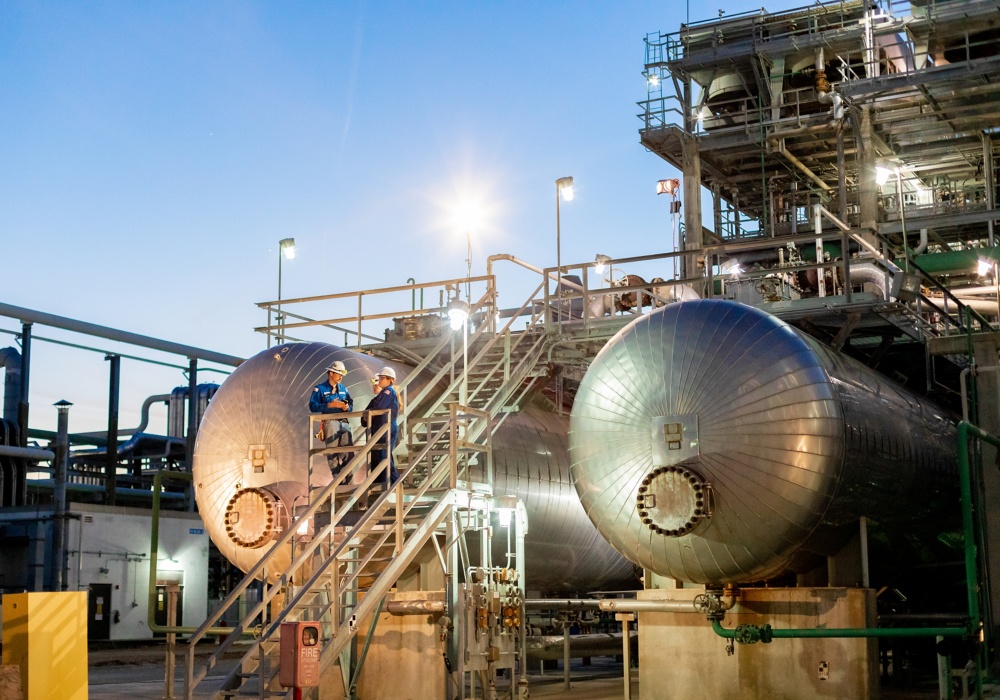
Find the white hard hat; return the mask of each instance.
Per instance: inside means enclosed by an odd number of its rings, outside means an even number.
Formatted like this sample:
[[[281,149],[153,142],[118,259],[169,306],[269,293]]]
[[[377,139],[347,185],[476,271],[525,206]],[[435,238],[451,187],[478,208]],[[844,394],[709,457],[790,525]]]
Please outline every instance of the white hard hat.
[[[342,361],[337,360],[333,362],[326,370],[328,372],[334,372],[339,374],[342,376],[346,375],[347,371]]]
[[[387,377],[396,380],[396,374],[393,368],[389,367],[384,367],[379,371],[378,376],[383,377]]]

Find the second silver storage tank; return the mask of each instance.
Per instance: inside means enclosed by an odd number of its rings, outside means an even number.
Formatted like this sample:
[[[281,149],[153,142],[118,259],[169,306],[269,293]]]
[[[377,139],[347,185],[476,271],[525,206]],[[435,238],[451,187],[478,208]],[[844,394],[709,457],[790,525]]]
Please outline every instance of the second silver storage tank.
[[[863,515],[887,517],[921,508],[932,494],[954,488],[954,423],[941,409],[763,311],[729,301],[701,300],[671,305],[636,320],[616,335],[596,357],[577,392],[570,423],[570,462],[575,485],[588,516],[612,545],[636,564],[665,576],[694,583],[749,582],[812,568],[844,543],[844,532]]]

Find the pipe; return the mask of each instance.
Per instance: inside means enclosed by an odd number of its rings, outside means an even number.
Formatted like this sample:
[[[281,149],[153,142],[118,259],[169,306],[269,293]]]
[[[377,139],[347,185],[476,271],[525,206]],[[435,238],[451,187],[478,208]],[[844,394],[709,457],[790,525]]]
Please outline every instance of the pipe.
[[[0,445],[0,456],[19,457],[34,461],[50,461],[56,458],[54,451],[38,448],[23,447]]]
[[[118,461],[118,430],[120,387],[120,366],[121,358],[116,355],[105,355],[105,360],[110,361],[109,379],[108,426],[106,456],[105,493],[106,504],[113,506],[116,504],[117,473]]]
[[[119,431],[122,432],[127,432],[131,434],[143,433],[147,427],[149,422],[149,415],[152,404],[162,402],[169,402],[171,396],[168,394],[161,394],[157,395],[152,395],[146,398],[143,403],[141,409],[141,417],[140,424],[135,428],[130,431]]]
[[[986,285],[984,286],[980,286],[960,288],[952,288],[951,291],[953,295],[959,298],[982,295],[986,295],[995,296],[997,293],[997,287],[993,285]]]
[[[525,609],[540,610],[573,610],[598,609],[599,605],[601,601],[597,599],[525,599],[524,604]]]
[[[796,157],[782,146],[778,146],[776,150],[781,155],[786,158],[789,162],[803,173],[824,190],[828,192],[833,191],[831,187],[814,173],[803,163]],[[772,137],[768,137],[768,141],[772,141]]]
[[[398,616],[413,615],[423,615],[435,613],[442,613],[446,611],[445,601],[441,600],[428,600],[393,600],[386,602],[385,608],[387,613]]]
[[[21,389],[21,354],[14,347],[0,348],[0,364],[5,370],[4,398],[2,418],[12,423],[18,423],[18,406]]]
[[[197,627],[171,626],[159,625],[155,621],[156,592],[159,522],[162,481],[166,478],[192,482],[192,473],[171,471],[166,469],[160,469],[155,475],[153,485],[153,501],[151,513],[150,542],[150,564],[148,580],[147,623],[150,631],[154,633],[167,633],[192,634],[200,629]],[[224,636],[232,633],[235,628],[214,627],[204,630],[204,634]]]
[[[0,315],[21,320],[28,326],[34,323],[108,339],[170,353],[230,366],[238,366],[244,359],[238,357],[150,337],[29,309],[0,302]]]
[[[1000,308],[998,308],[998,303],[994,298],[993,300],[974,298],[963,298],[959,299],[963,305],[981,314],[992,315],[998,315]],[[942,296],[935,296],[927,295],[927,298],[936,302],[946,299]]]
[[[970,435],[986,442],[1000,449],[1000,439],[963,420],[957,427],[958,466],[960,481],[964,545],[970,632],[974,639],[982,642],[978,647],[976,682],[977,698],[981,700],[983,693],[982,683],[983,655],[987,640],[983,636],[985,632],[980,615],[979,600],[979,578],[977,574],[978,564],[973,507],[971,467],[969,460],[968,440]]]
[[[850,275],[852,283],[868,283],[876,286],[881,294],[883,300],[887,300],[886,279],[886,273],[880,269],[873,263],[861,263],[859,264],[850,265]]]
[[[26,321],[22,326],[21,340],[22,344],[21,363],[21,379],[18,412],[18,424],[20,432],[20,443],[22,447],[27,447],[27,438],[29,423],[29,389],[32,323]],[[15,497],[15,502],[10,505],[19,505]]]
[[[599,607],[601,611],[608,612],[667,612],[692,613],[705,612],[697,608],[694,600],[688,601],[662,600],[606,599],[600,601]]]
[[[774,639],[785,638],[874,638],[943,636],[952,637],[966,636],[968,630],[964,627],[877,628],[821,628],[775,629],[768,625],[740,625],[733,629],[723,628],[719,619],[711,619],[712,627],[718,636],[728,639],[732,639],[741,644],[750,644],[758,642],[768,643]]]
[[[53,549],[55,580],[53,591],[67,590],[67,583],[64,569],[66,562],[65,532],[66,524],[66,486],[68,467],[69,446],[68,411],[71,405],[68,401],[62,400],[56,404],[58,413],[57,418],[57,436],[55,444],[54,475],[54,488]]]
[[[197,380],[198,362],[196,358],[189,358],[189,381],[187,401],[188,407],[188,423],[186,433],[186,448],[185,453],[188,471],[192,470],[194,450],[199,417],[197,407],[198,392],[197,391]]]
[[[416,288],[411,290],[411,310],[414,311],[416,310]],[[416,281],[414,277],[409,277],[406,281],[408,284],[415,285]]]

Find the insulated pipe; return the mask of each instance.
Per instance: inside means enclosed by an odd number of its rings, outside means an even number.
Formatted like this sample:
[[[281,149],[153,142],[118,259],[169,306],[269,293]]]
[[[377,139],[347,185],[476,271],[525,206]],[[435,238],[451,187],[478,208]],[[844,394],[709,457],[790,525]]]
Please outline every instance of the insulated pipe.
[[[236,367],[242,362],[243,358],[163,340],[99,325],[37,311],[0,302],[0,315],[21,320],[28,327],[34,323],[135,345],[165,352]],[[25,387],[27,384],[27,377],[23,376]]]
[[[960,299],[963,305],[981,314],[992,315],[998,315],[1000,309],[996,300],[960,297]],[[935,302],[944,301],[944,297],[932,296],[927,297]]]
[[[149,422],[149,417],[151,406],[155,403],[163,402],[168,403],[172,395],[166,394],[148,396],[143,403],[141,409],[141,417],[140,424],[135,428],[129,432],[134,435],[135,434],[145,432]]]
[[[987,285],[982,286],[959,288],[953,288],[950,290],[953,295],[960,298],[970,296],[989,295],[996,296],[998,291],[996,285]]]
[[[883,300],[887,299],[886,284],[886,273],[882,270],[872,263],[861,263],[859,264],[850,265],[850,274],[852,283],[868,283],[877,287],[882,296]]]
[[[688,601],[658,600],[611,599],[599,601],[600,610],[606,612],[668,612],[691,613],[703,612],[696,608],[694,600]]]
[[[18,422],[18,406],[21,393],[21,354],[14,347],[0,348],[0,364],[5,370],[4,398],[2,418],[14,424]]]
[[[0,456],[5,456],[22,458],[34,461],[54,460],[56,454],[50,450],[35,448],[0,445]]]
[[[446,611],[446,605],[444,600],[391,600],[386,602],[385,607],[387,613],[398,616],[411,615],[424,615],[434,613],[442,613]]]

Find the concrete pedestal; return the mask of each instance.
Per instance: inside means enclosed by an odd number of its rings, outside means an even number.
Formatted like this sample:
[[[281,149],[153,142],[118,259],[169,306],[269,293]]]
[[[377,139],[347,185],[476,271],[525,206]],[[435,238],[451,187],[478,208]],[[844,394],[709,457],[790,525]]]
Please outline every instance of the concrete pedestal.
[[[383,612],[374,634],[366,662],[359,681],[358,694],[360,698],[392,698],[396,700],[438,700],[445,697],[446,670],[442,656],[446,644],[439,639],[441,627],[436,623],[441,614],[394,616]],[[444,600],[444,591],[395,592],[393,598],[398,601],[413,600]],[[359,634],[359,646],[364,643],[364,636]],[[362,629],[367,630],[370,623],[366,620]]]
[[[831,698],[839,700],[867,700],[878,697],[878,651],[876,639],[777,639],[768,644],[736,645],[734,656],[726,653],[727,640],[716,635],[703,615],[688,613],[639,613],[640,700],[665,700],[701,698],[720,700]],[[730,629],[740,624],[770,624],[775,628],[842,628],[875,626],[874,590],[851,588],[754,588],[741,590],[739,604],[727,614],[723,626]],[[691,600],[702,591],[690,589],[640,591],[640,600]]]

